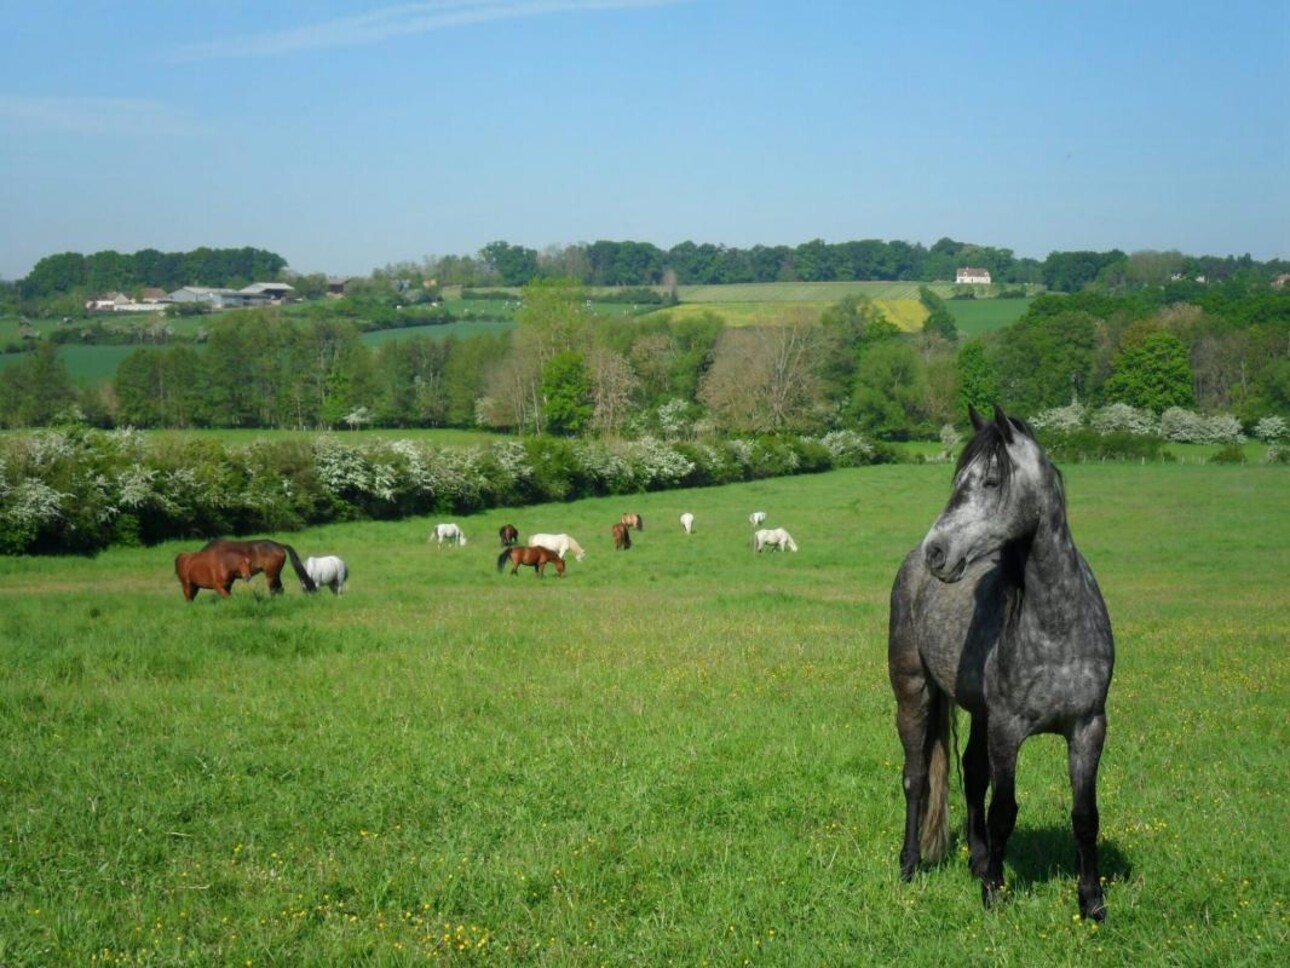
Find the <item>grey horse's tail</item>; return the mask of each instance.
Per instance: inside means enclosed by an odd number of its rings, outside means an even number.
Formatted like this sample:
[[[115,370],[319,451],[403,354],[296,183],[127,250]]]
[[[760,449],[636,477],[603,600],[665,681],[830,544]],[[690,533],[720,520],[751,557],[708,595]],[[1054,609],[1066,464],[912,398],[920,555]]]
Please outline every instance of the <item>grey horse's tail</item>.
[[[937,688],[928,715],[928,728],[925,741],[925,755],[928,768],[928,789],[920,830],[920,852],[924,863],[934,863],[943,857],[949,847],[948,802],[949,747],[954,704],[944,692]]]
[[[316,584],[305,568],[295,549],[290,545],[283,543],[282,546],[287,553],[294,569],[306,592],[313,592],[317,590]]]

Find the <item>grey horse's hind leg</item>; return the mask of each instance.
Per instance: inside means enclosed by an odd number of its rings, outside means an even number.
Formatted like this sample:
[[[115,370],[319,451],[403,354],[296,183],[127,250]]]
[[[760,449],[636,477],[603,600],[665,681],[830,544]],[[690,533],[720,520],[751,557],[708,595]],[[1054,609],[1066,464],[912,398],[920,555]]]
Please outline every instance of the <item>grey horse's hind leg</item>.
[[[1104,920],[1107,912],[1098,864],[1097,843],[1099,828],[1099,815],[1096,797],[1097,772],[1106,732],[1106,720],[1102,714],[1077,725],[1068,739],[1068,759],[1073,798],[1072,825],[1078,853],[1078,885],[1079,907],[1082,917],[1100,922]]]
[[[968,844],[970,870],[979,877],[984,877],[987,868],[989,843],[987,831],[985,801],[990,779],[990,767],[987,734],[987,714],[979,713],[972,716],[970,736],[962,758],[962,770],[964,782],[966,805],[966,836]]]

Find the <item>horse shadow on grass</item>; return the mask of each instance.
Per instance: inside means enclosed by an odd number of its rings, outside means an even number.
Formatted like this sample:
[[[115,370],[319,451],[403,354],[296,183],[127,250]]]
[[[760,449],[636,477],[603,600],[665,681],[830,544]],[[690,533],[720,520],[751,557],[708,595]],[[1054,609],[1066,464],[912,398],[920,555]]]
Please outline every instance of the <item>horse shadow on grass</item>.
[[[1018,825],[1007,844],[1006,862],[1012,873],[1012,887],[1017,890],[1024,890],[1053,880],[1074,879],[1078,876],[1078,865],[1075,844],[1070,827],[1055,825],[1028,827]],[[1107,883],[1127,880],[1132,875],[1132,863],[1114,841],[1098,840],[1098,855],[1100,874]]]

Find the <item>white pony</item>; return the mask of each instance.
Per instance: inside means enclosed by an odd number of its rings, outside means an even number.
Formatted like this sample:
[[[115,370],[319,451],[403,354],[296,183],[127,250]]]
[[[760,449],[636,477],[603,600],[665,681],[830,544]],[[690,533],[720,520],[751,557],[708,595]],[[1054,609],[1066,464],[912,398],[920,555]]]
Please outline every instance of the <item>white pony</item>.
[[[748,519],[750,524],[755,528],[761,525],[765,520],[767,516],[765,512],[759,511],[755,511],[750,514]]]
[[[789,533],[783,528],[776,529],[760,529],[754,535],[754,550],[759,553],[765,548],[798,552],[798,546]]]
[[[529,536],[528,547],[543,547],[555,553],[563,560],[568,552],[572,552],[577,560],[581,561],[585,558],[586,552],[571,535],[564,534],[548,534],[540,533]]]
[[[688,511],[680,515],[680,522],[686,534],[690,534],[693,533],[694,521],[694,515]]]
[[[454,545],[463,546],[467,544],[466,536],[456,523],[440,523],[435,526],[428,540],[435,540],[440,547],[445,540]]]
[[[313,581],[318,588],[329,586],[335,595],[343,593],[348,574],[347,564],[338,556],[323,556],[321,557],[307,557],[303,563],[305,571]]]

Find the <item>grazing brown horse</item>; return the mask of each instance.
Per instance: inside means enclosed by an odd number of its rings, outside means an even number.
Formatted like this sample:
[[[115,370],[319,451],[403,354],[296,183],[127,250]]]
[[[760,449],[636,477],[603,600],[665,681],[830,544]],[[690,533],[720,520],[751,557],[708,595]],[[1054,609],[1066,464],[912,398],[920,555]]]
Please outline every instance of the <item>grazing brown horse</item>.
[[[635,512],[630,512],[622,515],[621,519],[621,523],[629,528],[633,528],[638,531],[643,531],[643,517]]]
[[[615,550],[625,550],[630,549],[631,545],[630,529],[628,525],[620,522],[615,524],[611,528],[613,539]]]
[[[510,547],[514,545],[518,542],[518,531],[514,525],[508,523],[503,525],[499,530],[499,536],[503,547]]]
[[[291,546],[268,539],[259,539],[246,541],[218,538],[208,542],[202,550],[219,550],[242,554],[249,559],[251,575],[264,572],[271,594],[280,594],[284,591],[280,576],[286,562],[289,558],[304,590],[308,592],[316,591],[317,585],[309,575],[297,553]]]
[[[499,573],[503,570],[508,560],[512,565],[511,575],[515,576],[520,566],[525,565],[534,567],[536,576],[542,578],[546,564],[553,563],[559,576],[563,578],[565,571],[565,563],[558,554],[542,546],[524,547],[517,546],[502,551],[497,562],[497,569]]]
[[[195,552],[181,552],[175,558],[175,571],[181,585],[185,600],[192,602],[199,590],[204,588],[217,591],[221,597],[229,597],[232,584],[238,578],[249,581],[253,573],[249,557],[242,553],[227,550],[212,549]]]

